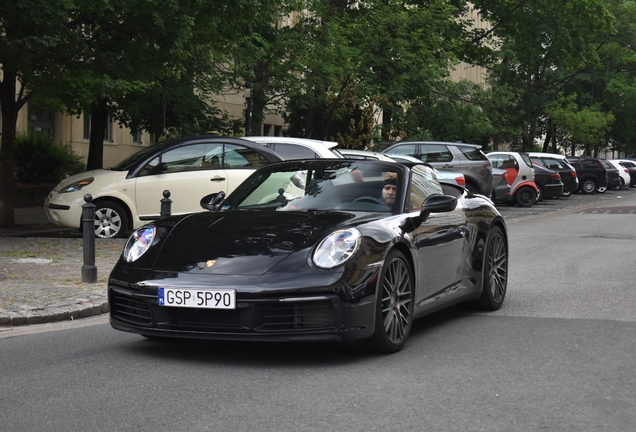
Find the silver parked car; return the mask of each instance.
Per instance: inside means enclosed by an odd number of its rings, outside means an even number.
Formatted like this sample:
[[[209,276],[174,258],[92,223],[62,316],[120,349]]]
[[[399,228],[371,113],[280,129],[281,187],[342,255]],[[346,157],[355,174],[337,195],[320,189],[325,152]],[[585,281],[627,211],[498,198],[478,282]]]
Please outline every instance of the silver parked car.
[[[491,197],[492,191],[492,167],[491,163],[482,151],[480,145],[462,143],[415,141],[400,141],[377,144],[371,150],[378,151],[388,155],[406,155],[414,157],[430,165],[440,171],[455,171],[463,174],[466,181],[466,187],[469,191]]]

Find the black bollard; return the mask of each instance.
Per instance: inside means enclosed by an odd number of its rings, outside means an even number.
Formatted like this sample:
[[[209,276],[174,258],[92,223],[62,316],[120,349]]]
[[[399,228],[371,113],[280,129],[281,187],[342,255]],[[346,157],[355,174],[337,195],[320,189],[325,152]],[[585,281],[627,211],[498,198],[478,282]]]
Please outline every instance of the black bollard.
[[[95,264],[95,206],[92,202],[93,198],[89,193],[84,196],[85,203],[82,207],[82,221],[83,243],[83,250],[84,264],[82,267],[82,283],[97,283],[97,268]]]
[[[163,193],[164,198],[159,201],[161,201],[160,216],[161,219],[169,217],[171,214],[171,206],[172,200],[169,198],[171,194],[170,194],[169,190],[164,190]]]

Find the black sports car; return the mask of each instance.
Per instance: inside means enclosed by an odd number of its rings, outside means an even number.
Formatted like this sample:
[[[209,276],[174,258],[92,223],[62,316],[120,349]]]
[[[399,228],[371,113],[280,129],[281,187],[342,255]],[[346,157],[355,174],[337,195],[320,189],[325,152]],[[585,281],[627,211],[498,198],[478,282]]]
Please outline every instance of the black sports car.
[[[505,222],[489,200],[458,187],[440,184],[431,169],[423,165],[408,166],[388,161],[324,160],[278,162],[259,169],[225,199],[223,193],[204,197],[201,205],[211,211],[164,218],[138,229],[127,241],[122,255],[110,275],[108,286],[111,325],[116,329],[154,337],[178,337],[243,340],[265,340],[362,341],[367,348],[385,353],[400,350],[409,335],[413,319],[456,303],[467,302],[487,310],[497,310],[503,303],[507,286],[508,243]]]

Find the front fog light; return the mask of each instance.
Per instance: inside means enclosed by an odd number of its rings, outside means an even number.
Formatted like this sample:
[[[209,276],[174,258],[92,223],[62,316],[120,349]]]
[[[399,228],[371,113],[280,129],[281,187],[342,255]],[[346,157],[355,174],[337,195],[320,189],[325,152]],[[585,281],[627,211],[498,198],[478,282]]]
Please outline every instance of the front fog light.
[[[156,226],[150,225],[139,229],[132,234],[125,245],[123,253],[123,257],[126,262],[133,262],[143,255],[149,248],[151,246],[156,234]]]

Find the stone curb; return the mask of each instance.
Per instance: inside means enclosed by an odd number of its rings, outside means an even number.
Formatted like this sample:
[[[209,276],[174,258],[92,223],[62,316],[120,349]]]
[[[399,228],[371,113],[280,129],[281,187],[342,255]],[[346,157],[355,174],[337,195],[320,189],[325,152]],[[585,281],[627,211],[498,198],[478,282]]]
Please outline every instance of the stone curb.
[[[109,313],[108,301],[96,303],[86,303],[79,305],[74,305],[48,309],[40,311],[36,310],[25,310],[20,312],[0,310],[0,326],[16,326],[32,324],[37,324],[66,321]]]

